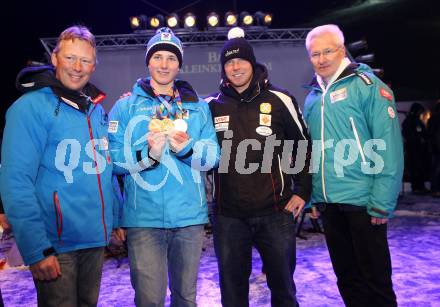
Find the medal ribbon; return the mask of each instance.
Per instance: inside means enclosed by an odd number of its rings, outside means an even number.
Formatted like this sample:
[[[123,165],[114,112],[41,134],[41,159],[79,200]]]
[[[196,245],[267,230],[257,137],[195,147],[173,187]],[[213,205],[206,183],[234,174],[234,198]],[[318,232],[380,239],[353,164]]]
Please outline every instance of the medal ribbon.
[[[156,107],[156,117],[160,119],[171,117],[172,119],[183,118],[183,111],[181,98],[179,93],[177,89],[174,84],[173,89],[173,96],[166,96],[165,98],[159,94],[153,89],[155,96],[159,101],[160,105]]]

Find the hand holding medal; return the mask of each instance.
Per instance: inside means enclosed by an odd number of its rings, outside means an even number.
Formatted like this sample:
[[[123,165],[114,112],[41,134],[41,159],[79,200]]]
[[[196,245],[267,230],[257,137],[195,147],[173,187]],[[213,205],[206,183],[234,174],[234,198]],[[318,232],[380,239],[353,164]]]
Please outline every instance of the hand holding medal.
[[[175,152],[178,152],[184,148],[189,141],[189,137],[187,133],[188,127],[187,122],[183,119],[185,111],[182,108],[182,102],[179,94],[175,86],[173,89],[173,97],[168,101],[155,91],[156,98],[162,103],[156,107],[156,115],[150,122],[148,128],[151,134],[163,134],[169,142],[171,150]],[[170,117],[175,119],[173,121]],[[172,103],[173,99],[175,103]]]

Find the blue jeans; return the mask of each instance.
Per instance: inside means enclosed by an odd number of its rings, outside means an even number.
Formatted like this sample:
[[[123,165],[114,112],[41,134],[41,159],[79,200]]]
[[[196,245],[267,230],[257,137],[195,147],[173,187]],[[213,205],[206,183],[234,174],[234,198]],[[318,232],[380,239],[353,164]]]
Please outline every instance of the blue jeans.
[[[138,307],[164,306],[166,294],[168,276],[171,295],[171,307],[196,306],[196,285],[203,240],[203,225],[195,225],[186,227],[170,229],[148,228],[127,228],[127,239],[131,281],[133,287],[135,291],[135,302]]]
[[[46,281],[34,280],[37,292],[38,307],[87,307],[96,306],[98,301],[104,255],[104,247],[95,248],[85,249],[59,254],[57,257],[61,270],[61,276],[52,281]]]
[[[252,246],[256,247],[261,256],[266,274],[268,286],[271,292],[271,305],[282,307],[298,306],[296,299],[296,290],[293,278],[296,262],[296,251],[295,222],[291,213],[278,212],[267,216],[247,218],[236,218],[217,215],[214,218],[213,232],[214,236],[214,245],[219,267],[220,279],[221,299],[223,307],[244,307],[249,306],[249,279],[252,269]]]

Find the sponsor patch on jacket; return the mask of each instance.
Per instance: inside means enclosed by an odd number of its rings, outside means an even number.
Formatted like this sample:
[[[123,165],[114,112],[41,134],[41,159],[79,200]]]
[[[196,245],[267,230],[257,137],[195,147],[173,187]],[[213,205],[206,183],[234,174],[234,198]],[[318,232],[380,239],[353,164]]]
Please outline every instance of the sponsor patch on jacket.
[[[119,122],[117,121],[109,121],[108,132],[109,133],[116,133],[118,130],[118,126]]]
[[[102,150],[108,150],[109,146],[109,143],[107,138],[105,137],[103,137],[102,140],[102,148],[103,146]]]
[[[219,123],[223,123],[227,122],[225,123],[229,122],[229,115],[224,116],[214,117],[214,122],[215,124]]]
[[[394,119],[395,117],[395,113],[394,109],[390,106],[388,108],[388,113],[390,117],[390,118]]]
[[[343,100],[347,98],[347,88],[343,88],[338,90],[337,90],[330,93],[330,97],[331,103],[334,103]]]
[[[271,115],[269,114],[259,114],[259,124],[262,125],[267,126],[271,126]]]
[[[270,127],[264,126],[260,126],[256,128],[256,132],[260,135],[264,136],[268,136],[272,134],[272,129]]]
[[[189,110],[185,109],[183,109],[182,112],[182,119],[189,119]]]
[[[215,124],[215,128],[216,132],[220,131],[224,131],[228,130],[229,124],[228,122],[225,122],[221,123],[217,123]]]
[[[386,89],[382,87],[381,89],[380,87],[380,95],[386,99],[390,101],[392,101],[393,97],[391,93],[386,90]]]
[[[269,103],[261,103],[260,106],[260,112],[263,113],[267,114],[271,113],[271,104]]]

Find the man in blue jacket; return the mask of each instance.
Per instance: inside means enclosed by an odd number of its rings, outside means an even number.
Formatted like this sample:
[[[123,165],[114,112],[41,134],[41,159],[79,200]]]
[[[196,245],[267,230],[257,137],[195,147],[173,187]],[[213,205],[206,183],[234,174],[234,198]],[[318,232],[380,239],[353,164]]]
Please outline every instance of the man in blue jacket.
[[[207,207],[202,171],[206,171],[217,165],[219,158],[219,149],[209,107],[206,102],[199,98],[191,86],[187,82],[175,79],[182,64],[183,54],[182,44],[169,28],[160,28],[147,44],[146,59],[150,77],[137,80],[130,96],[117,101],[110,114],[109,131],[112,158],[115,163],[115,171],[124,175],[124,202],[120,224],[124,229],[118,230],[119,238],[124,239],[126,233],[132,285],[135,290],[135,302],[137,306],[164,306],[168,275],[171,294],[171,306],[196,306],[196,284],[204,231],[204,224],[208,222]]]
[[[326,25],[315,28],[308,33],[306,40],[306,47],[316,75],[311,84],[304,108],[304,117],[308,125],[313,144],[312,171],[312,204],[322,212],[326,240],[340,293],[347,306],[396,306],[396,297],[393,290],[391,276],[392,270],[387,238],[387,223],[393,212],[400,189],[403,169],[403,158],[402,141],[393,94],[389,88],[373,74],[370,68],[364,64],[351,63],[346,56],[343,33],[336,25]]]
[[[36,285],[39,306],[97,306],[104,252],[104,247],[108,242],[112,226],[113,195],[111,182],[112,166],[108,150],[107,129],[107,118],[103,109],[98,103],[106,96],[88,81],[96,66],[96,47],[94,37],[86,27],[72,26],[61,33],[51,58],[54,67],[29,68],[21,71],[17,79],[17,87],[25,93],[8,109],[2,145],[2,163],[0,179],[1,195],[7,216],[12,226],[17,243],[25,264],[29,265]]]

